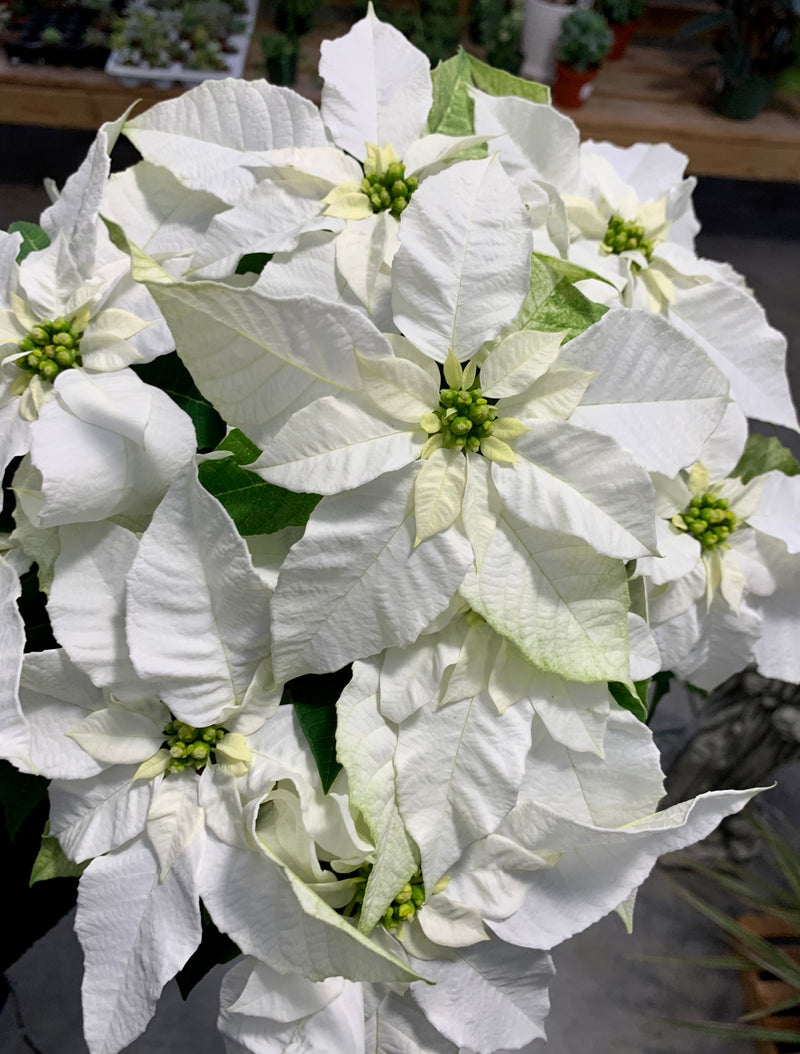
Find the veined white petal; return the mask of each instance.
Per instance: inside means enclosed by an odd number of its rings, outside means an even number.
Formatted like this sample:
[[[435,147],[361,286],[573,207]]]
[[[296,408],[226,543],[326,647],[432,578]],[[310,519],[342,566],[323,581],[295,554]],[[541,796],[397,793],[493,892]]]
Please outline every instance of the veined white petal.
[[[418,459],[426,435],[419,426],[400,425],[374,413],[361,401],[328,396],[319,399],[297,412],[266,446],[264,453],[248,468],[269,481],[299,492],[334,494],[359,487],[386,473],[403,467]]]
[[[342,495],[323,499],[310,518],[303,538],[292,548],[281,571],[272,604],[275,673],[279,681],[307,672],[332,671],[360,656],[373,654],[388,646],[410,644],[433,618],[445,609],[458,588],[471,559],[470,545],[454,526],[414,547],[414,519],[411,496],[417,466],[409,466]]]
[[[451,526],[460,515],[467,477],[466,458],[461,450],[455,449],[437,449],[423,463],[415,479],[414,492],[414,513],[416,524],[416,544]]]
[[[422,182],[405,210],[399,232],[401,246],[393,263],[393,307],[396,326],[427,355],[443,363],[451,349],[459,361],[471,356],[483,342],[496,336],[516,315],[529,289],[532,237],[519,196],[495,157],[483,160],[461,162]]]
[[[365,160],[367,143],[383,147],[391,145],[401,158],[411,142],[419,136],[425,124],[432,100],[429,60],[394,27],[377,19],[371,8],[366,17],[357,22],[344,37],[322,43],[319,73],[325,82],[322,93],[321,115],[335,142],[358,160]]]

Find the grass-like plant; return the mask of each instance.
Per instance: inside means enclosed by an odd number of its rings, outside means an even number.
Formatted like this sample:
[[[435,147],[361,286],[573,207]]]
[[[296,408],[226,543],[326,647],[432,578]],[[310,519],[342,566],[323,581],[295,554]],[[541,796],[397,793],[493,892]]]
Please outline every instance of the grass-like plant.
[[[733,917],[684,887],[673,883],[676,893],[727,934],[734,947],[734,954],[696,958],[647,956],[647,960],[674,966],[764,972],[783,982],[793,991],[791,995],[767,1007],[750,1011],[734,1022],[690,1021],[670,1018],[670,1023],[678,1027],[734,1040],[800,1043],[800,1031],[778,1029],[760,1024],[764,1019],[800,1007],[800,962],[765,937],[757,935]],[[731,863],[722,868],[713,868],[690,860],[686,866],[737,899],[751,913],[777,919],[800,931],[800,834],[786,823],[772,825],[761,819],[751,818],[761,837],[765,851],[765,858],[774,873],[768,878],[751,866]]]

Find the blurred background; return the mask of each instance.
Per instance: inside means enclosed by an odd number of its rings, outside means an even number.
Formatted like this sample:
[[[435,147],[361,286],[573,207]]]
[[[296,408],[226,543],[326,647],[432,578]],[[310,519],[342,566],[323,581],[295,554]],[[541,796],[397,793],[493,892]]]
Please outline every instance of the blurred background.
[[[753,819],[730,823],[701,850],[661,863],[639,894],[632,937],[614,915],[557,949],[548,1040],[535,1043],[525,1054],[787,1054],[800,1051],[800,807],[800,691],[745,674],[709,698],[672,686],[651,722],[676,796],[716,787],[777,784],[761,797]],[[729,262],[742,274],[789,345],[788,366],[796,403],[800,386],[800,0],[603,0],[557,3],[552,0],[375,0],[376,13],[402,30],[436,65],[461,46],[498,68],[552,84],[556,105],[577,122],[583,137],[625,145],[666,140],[688,155],[688,171],[699,178],[693,201],[702,226],[697,253]],[[35,221],[48,202],[41,180],[50,176],[59,186],[80,163],[100,122],[117,118],[130,104],[147,107],[211,76],[267,77],[319,102],[321,83],[316,73],[321,40],[341,35],[367,10],[364,3],[306,0],[61,0],[9,0],[0,11],[0,229],[17,220]],[[86,1054],[80,1019],[81,952],[71,928],[76,881],[62,878],[28,888],[28,876],[47,814],[43,800],[17,829],[14,797],[0,762],[0,797],[7,920],[0,958],[0,1051],[4,1054]],[[184,1000],[174,982],[167,987],[148,1032],[128,1048],[131,1054],[223,1054],[215,1028],[218,984],[226,967],[216,965]],[[800,436],[755,422],[753,428],[778,437],[800,457]],[[122,141],[113,154],[116,169],[136,161],[134,149]]]

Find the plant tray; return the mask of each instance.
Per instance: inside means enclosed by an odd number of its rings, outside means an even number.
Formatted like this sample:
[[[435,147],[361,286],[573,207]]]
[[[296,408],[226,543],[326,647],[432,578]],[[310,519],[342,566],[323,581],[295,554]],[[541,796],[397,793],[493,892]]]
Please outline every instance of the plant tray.
[[[149,67],[121,63],[117,50],[111,52],[105,65],[105,72],[127,88],[134,88],[146,84],[163,91],[175,85],[190,87],[209,79],[241,78],[243,72],[249,45],[254,29],[259,0],[248,0],[247,13],[242,17],[246,23],[245,32],[228,37],[226,51],[223,56],[226,63],[226,70],[188,70],[178,61],[166,67]]]
[[[97,12],[74,7],[63,8],[43,6],[22,18],[14,18],[1,37],[9,61],[56,66],[89,67],[103,69],[109,55],[109,47],[87,46],[82,42],[86,30],[97,21]],[[60,43],[46,43],[41,40],[42,32],[48,29],[56,29],[62,36]]]
[[[800,960],[800,931],[784,920],[758,915],[743,915],[736,920],[743,928],[754,935],[768,940],[792,959]],[[755,969],[741,972],[747,1011],[763,1010],[797,993],[789,985],[770,974]],[[763,1027],[780,1031],[795,1032],[800,1031],[800,1018],[796,1009],[762,1018],[757,1023]],[[798,1044],[767,1041],[758,1041],[755,1046],[759,1054],[797,1054],[800,1050]]]

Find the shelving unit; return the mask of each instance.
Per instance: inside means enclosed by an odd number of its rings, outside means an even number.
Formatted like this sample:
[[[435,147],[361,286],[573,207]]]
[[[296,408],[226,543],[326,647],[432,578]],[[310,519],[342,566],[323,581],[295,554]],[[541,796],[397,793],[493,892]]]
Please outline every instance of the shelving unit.
[[[709,69],[696,70],[704,55],[702,51],[679,51],[670,45],[676,27],[703,4],[679,7],[655,1],[639,36],[624,59],[602,68],[594,94],[583,109],[568,112],[586,138],[609,140],[623,146],[639,141],[668,141],[689,155],[691,173],[765,180],[800,181],[800,96],[777,95],[765,111],[753,121],[737,122],[715,115],[709,107],[714,75]],[[11,64],[0,50],[0,123],[54,127],[95,128],[104,121],[113,120],[138,99],[140,108],[180,94],[180,88],[163,91],[143,86],[126,90],[101,71]],[[329,6],[321,9],[313,32],[304,41],[295,89],[318,102],[321,84],[316,73],[320,41],[346,32],[351,7]],[[271,29],[263,3],[246,61],[244,77],[252,80],[264,75],[259,37]]]

